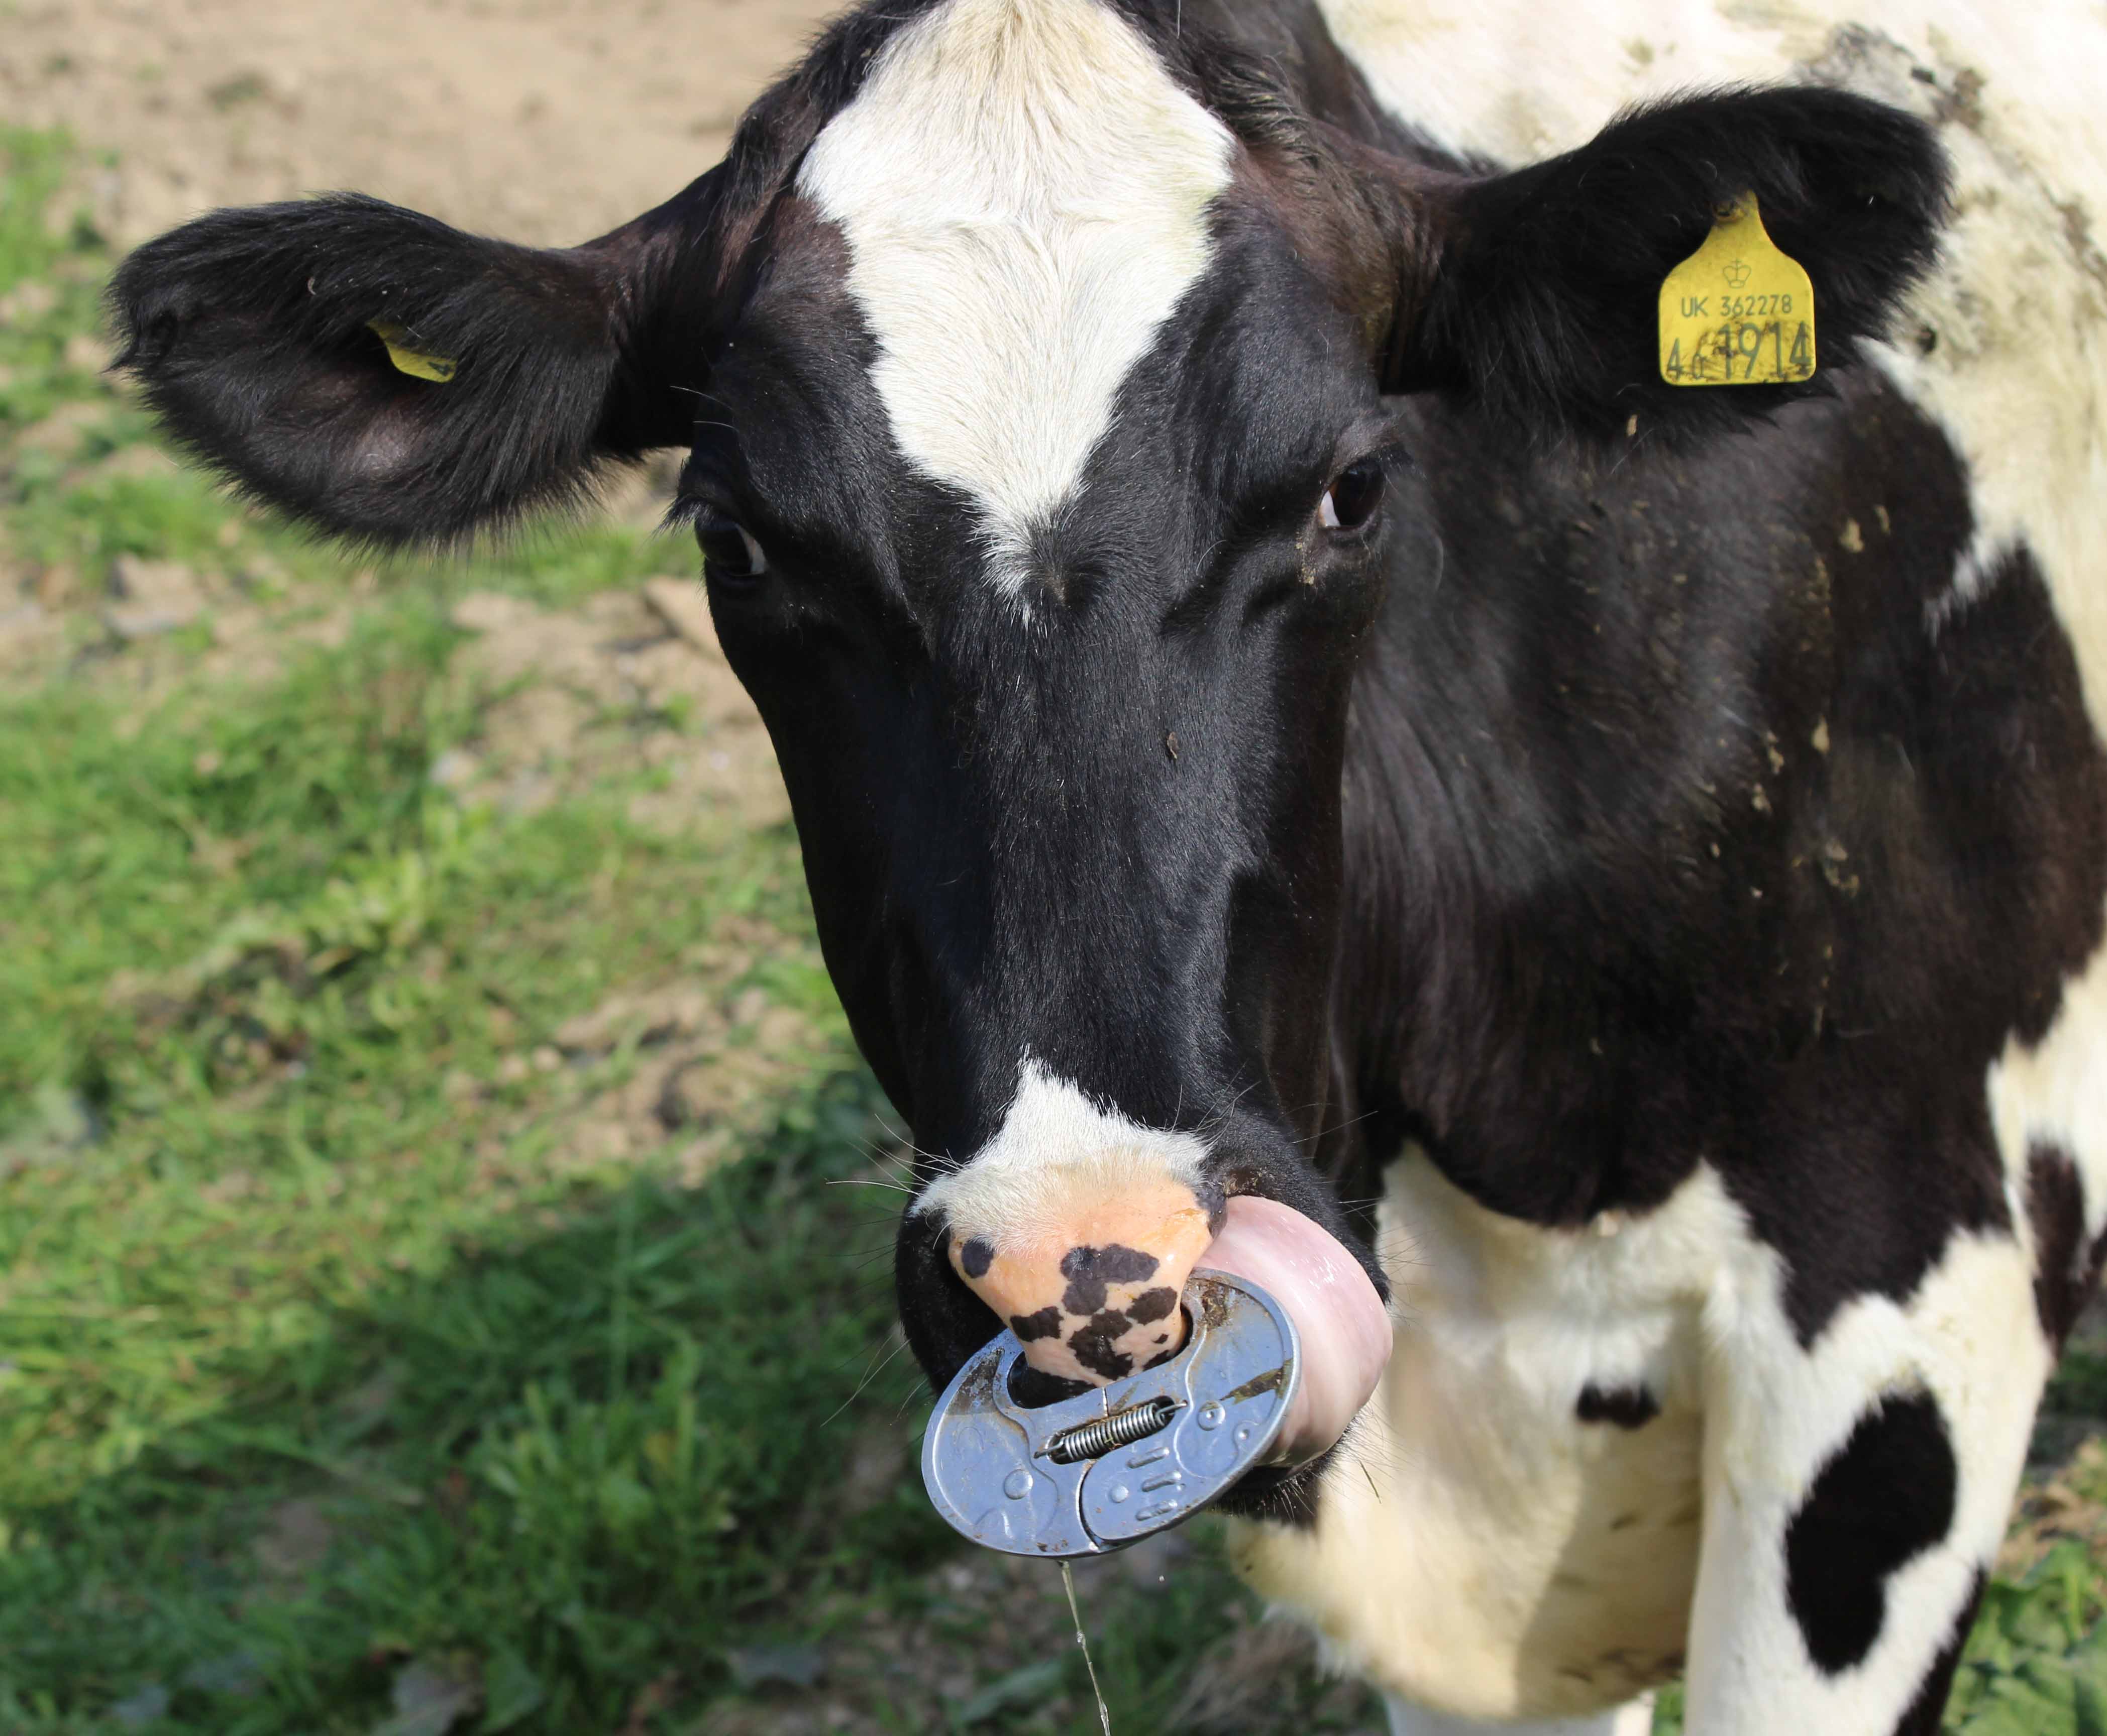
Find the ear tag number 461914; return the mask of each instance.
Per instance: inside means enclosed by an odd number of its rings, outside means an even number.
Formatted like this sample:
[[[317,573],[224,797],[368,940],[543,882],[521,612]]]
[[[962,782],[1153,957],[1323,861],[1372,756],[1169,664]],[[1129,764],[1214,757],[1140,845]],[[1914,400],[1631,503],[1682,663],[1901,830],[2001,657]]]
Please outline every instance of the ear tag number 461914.
[[[1714,226],[1700,248],[1668,274],[1659,298],[1660,369],[1663,379],[1675,386],[1794,384],[1811,378],[1816,367],[1814,308],[1811,280],[1803,267],[1779,250],[1763,228],[1754,195],[1748,194],[1716,211]]]

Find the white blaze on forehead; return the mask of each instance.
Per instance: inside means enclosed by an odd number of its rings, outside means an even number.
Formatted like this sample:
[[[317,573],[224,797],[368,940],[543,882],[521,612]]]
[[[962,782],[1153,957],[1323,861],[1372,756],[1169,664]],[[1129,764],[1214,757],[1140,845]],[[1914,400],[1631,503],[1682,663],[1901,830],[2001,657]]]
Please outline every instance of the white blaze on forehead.
[[[874,377],[904,453],[927,473],[972,496],[982,509],[1000,577],[1013,581],[1031,529],[1059,508],[1112,419],[1117,388],[1210,257],[1206,207],[1229,182],[1233,142],[1224,128],[1175,83],[1135,29],[1096,0],[948,0],[892,38],[856,100],[825,128],[802,165],[799,189],[845,231],[851,250],[849,285],[879,344]]]
[[[1021,1063],[1017,1093],[996,1134],[963,1167],[932,1182],[911,1204],[910,1214],[940,1210],[959,1231],[985,1238],[998,1247],[1028,1245],[1058,1232],[1076,1218],[1079,1209],[1118,1198],[1130,1189],[1173,1179],[1199,1192],[1207,1146],[1197,1135],[1145,1127],[1027,1057]]]

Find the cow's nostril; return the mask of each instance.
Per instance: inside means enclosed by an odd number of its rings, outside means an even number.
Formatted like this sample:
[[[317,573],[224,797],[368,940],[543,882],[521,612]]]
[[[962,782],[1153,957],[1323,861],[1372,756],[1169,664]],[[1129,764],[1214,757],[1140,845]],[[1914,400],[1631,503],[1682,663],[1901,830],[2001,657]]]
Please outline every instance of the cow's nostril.
[[[949,1257],[962,1278],[1019,1339],[1031,1367],[1042,1375],[1095,1385],[1109,1383],[1175,1355],[1184,1344],[1188,1326],[1179,1303],[1186,1279],[1213,1237],[1211,1215],[1189,1186],[1167,1177],[1122,1188],[1116,1198],[1071,1196],[1021,1230],[1015,1223],[998,1230],[954,1224]]]

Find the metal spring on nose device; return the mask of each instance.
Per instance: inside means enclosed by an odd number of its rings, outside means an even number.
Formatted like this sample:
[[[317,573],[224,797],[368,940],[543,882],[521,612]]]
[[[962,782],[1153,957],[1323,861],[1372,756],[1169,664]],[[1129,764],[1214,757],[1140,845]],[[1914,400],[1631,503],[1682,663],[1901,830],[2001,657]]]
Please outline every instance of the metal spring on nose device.
[[[1058,1464],[1070,1464],[1098,1457],[1120,1447],[1145,1438],[1165,1428],[1181,1406],[1177,1400],[1161,1396],[1146,1403],[1103,1419],[1076,1426],[1053,1438],[1045,1450],[1047,1456]]]

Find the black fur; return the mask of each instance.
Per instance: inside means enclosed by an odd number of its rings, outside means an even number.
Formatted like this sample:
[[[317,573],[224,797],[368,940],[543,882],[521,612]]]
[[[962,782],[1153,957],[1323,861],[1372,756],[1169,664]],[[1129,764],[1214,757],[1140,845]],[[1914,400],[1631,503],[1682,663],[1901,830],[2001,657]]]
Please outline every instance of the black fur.
[[[1623,437],[1633,415],[1647,432],[1718,432],[1821,388],[1822,382],[1712,390],[1670,386],[1659,375],[1656,300],[1664,277],[1706,238],[1718,206],[1753,191],[1772,240],[1808,271],[1815,291],[1817,352],[1826,371],[1855,362],[1862,338],[1882,335],[1895,300],[1931,263],[1948,197],[1948,165],[1927,128],[1892,108],[1843,92],[1798,88],[1724,90],[1636,109],[1575,152],[1506,174],[1438,183],[1422,256],[1431,266],[1431,281],[1406,284],[1392,388],[1461,390],[1521,429]]]
[[[1576,1405],[1575,1415],[1583,1423],[1608,1423],[1628,1430],[1640,1429],[1660,1415],[1660,1403],[1651,1391],[1642,1384],[1604,1388],[1590,1383],[1583,1388]]]
[[[602,462],[680,438],[693,412],[670,388],[661,358],[636,352],[629,282],[645,272],[653,238],[685,217],[671,213],[585,249],[539,251],[465,235],[428,218],[353,195],[210,214],[137,250],[120,267],[109,294],[114,318],[127,343],[119,365],[131,370],[170,432],[249,492],[323,530],[381,544],[460,539],[484,525],[573,498]],[[377,321],[404,328],[420,349],[458,362],[454,379],[438,384],[398,371],[369,325]]]
[[[1785,1543],[1788,1604],[1813,1662],[1833,1676],[1864,1660],[1879,1638],[1885,1616],[1887,1577],[1946,1536],[1953,1519],[1958,1474],[1945,1420],[1934,1398],[1921,1393],[1887,1397],[1861,1419],[1842,1447],[1824,1465],[1787,1530]]]
[[[1416,1138],[1449,1177],[1495,1209],[1555,1225],[1660,1203],[1705,1158],[1788,1265],[1787,1309],[1804,1343],[1853,1294],[1908,1295],[1956,1228],[2004,1226],[2003,1177],[1981,1081],[2011,1032],[2037,1038],[2059,1007],[2061,981],[2098,946],[2107,885],[2107,760],[2086,716],[2075,658],[2024,550],[1932,635],[1924,617],[1974,536],[1965,475],[1940,435],[1871,376],[1843,375],[1834,397],[1781,410],[1774,437],[1615,459],[1534,451],[1467,414],[1429,410],[1412,437],[1428,469],[1417,532],[1359,688],[1346,770],[1351,928],[1333,1020],[1356,1046],[1337,1163]]]
[[[879,12],[853,12],[831,26],[797,69],[758,100],[741,123],[726,160],[659,208],[580,248],[538,250],[465,234],[430,218],[354,194],[212,213],[136,249],[115,273],[107,299],[128,368],[171,434],[243,491],[323,532],[376,545],[457,542],[527,514],[577,502],[607,465],[687,440],[706,382],[710,332],[726,301],[750,286],[751,244],[817,128],[853,96],[879,45],[928,0],[905,0]],[[376,321],[405,329],[420,350],[458,362],[456,377],[442,385],[398,372],[369,326]]]
[[[1141,1123],[1206,1137],[1206,1193],[1276,1198],[1355,1244],[1384,1165],[1408,1146],[1489,1209],[1548,1226],[1658,1205],[1706,1160],[1786,1268],[1788,1315],[1806,1343],[1855,1294],[1909,1295],[1957,1228],[2007,1227],[1983,1070],[2012,1035],[2038,1036],[2100,936],[2107,883],[2107,761],[2087,719],[2073,653],[2025,545],[1927,633],[1974,531],[1965,470],[1938,430],[1853,358],[1931,255],[1947,192],[1943,159],[1921,124],[1863,100],[1813,88],[1717,92],[1628,114],[1579,152],[1514,171],[1450,159],[1382,116],[1307,5],[1123,0],[1173,72],[1246,147],[1214,219],[1215,260],[1133,374],[1074,500],[1032,531],[1027,622],[989,586],[976,506],[904,462],[869,376],[877,348],[844,286],[845,244],[791,191],[803,152],[920,0],[851,12],[743,121],[726,161],[667,205],[586,249],[539,253],[362,200],[209,217],[135,254],[113,291],[131,366],[173,428],[250,490],[326,528],[384,541],[452,537],[577,487],[597,461],[678,437],[690,515],[735,517],[770,550],[765,583],[712,582],[720,638],[770,729],[795,810],[823,949],[859,1042],[934,1171],[977,1151],[1007,1111],[1021,1052]],[[1820,391],[1672,389],[1655,372],[1656,292],[1726,199],[1747,191],[1817,286]],[[925,1214],[903,1221],[895,1267],[908,1342],[939,1384],[998,1326],[949,1261],[947,1226]],[[1319,535],[1316,505],[1343,464],[1379,459],[1389,496],[1364,535]],[[462,365],[445,387],[398,375],[365,325],[384,317]],[[1243,1484],[1247,1511],[1305,1517],[1323,1462]],[[2087,1262],[2058,1242],[2042,1319],[2069,1313]],[[1831,1657],[1848,1653],[1879,1587],[1816,1626]],[[2069,1243],[2069,1198],[2050,1166],[2032,1211]],[[1836,1478],[1912,1428],[1905,1402]],[[1027,1370],[1016,1389],[1037,1401],[1080,1388]]]
[[[2027,1204],[2035,1242],[2034,1295],[2042,1330],[2060,1351],[2082,1310],[2097,1290],[2107,1252],[2107,1231],[2088,1240],[2083,1186],[2069,1154],[2051,1142],[2036,1141],[2028,1152]]]

